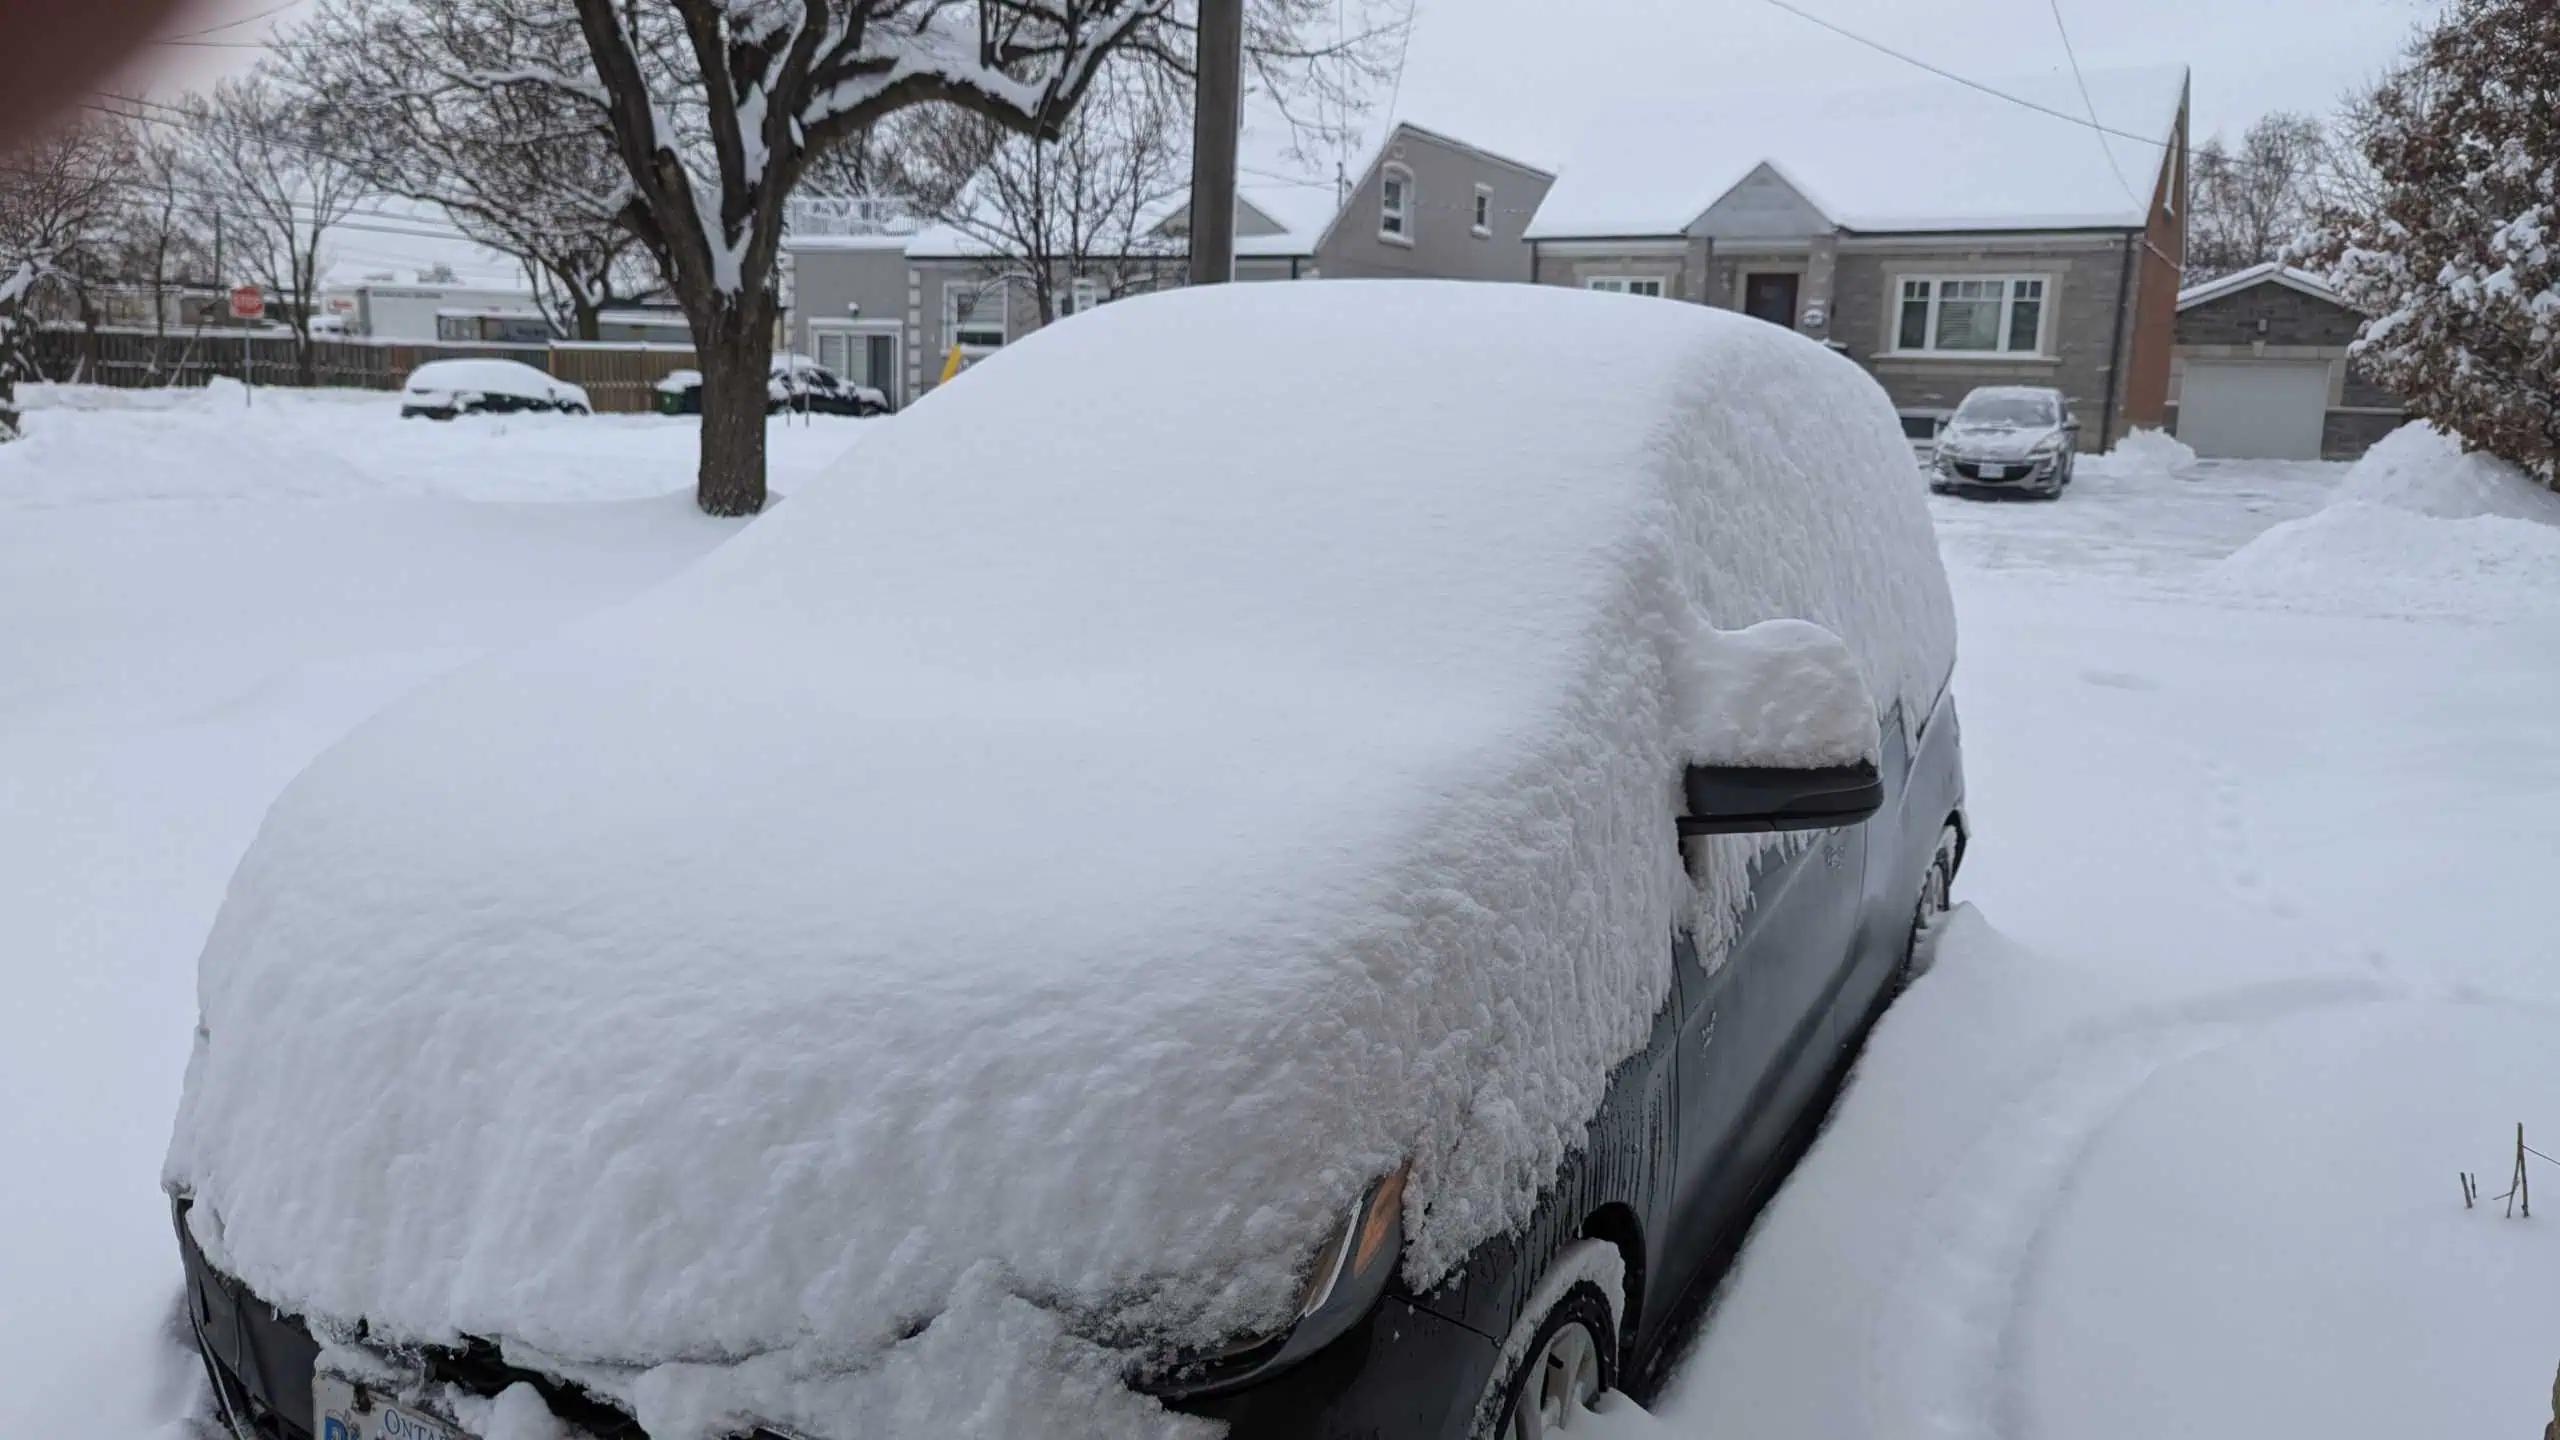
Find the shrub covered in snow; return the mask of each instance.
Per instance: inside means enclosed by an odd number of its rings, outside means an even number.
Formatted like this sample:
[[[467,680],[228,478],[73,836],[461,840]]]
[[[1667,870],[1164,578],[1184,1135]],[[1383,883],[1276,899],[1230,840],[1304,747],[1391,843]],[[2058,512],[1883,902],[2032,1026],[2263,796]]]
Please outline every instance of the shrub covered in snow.
[[[2345,299],[2369,315],[2354,352],[2380,382],[2399,391],[2414,409],[2460,431],[2471,445],[2515,462],[2547,484],[2560,484],[2560,7],[2547,0],[2457,0],[2415,46],[2407,62],[2377,89],[2362,139],[2364,155],[2381,183],[2378,205],[2358,198],[2330,209],[2313,252]]]
[[[2467,453],[2460,437],[2425,421],[2401,426],[2372,447],[2354,464],[2333,495],[2334,502],[2362,502],[2440,518],[2464,518],[2485,515],[2560,525],[2560,496],[2534,483],[2514,465],[2484,453]]]
[[[819,1435],[847,1378],[939,1370],[891,1361],[952,1323],[1076,1352],[1007,1299],[1156,1347],[1213,1342],[1287,1320],[1315,1245],[1370,1182],[1408,1161],[1405,1275],[1428,1286],[1483,1240],[1523,1222],[1669,992],[1671,933],[1699,908],[1720,952],[1762,836],[1718,839],[1694,878],[1681,868],[1674,798],[1685,759],[1761,733],[1827,757],[1872,735],[1763,703],[1782,671],[1922,717],[1952,664],[1952,605],[1896,415],[1868,376],[1800,336],[1730,313],[1524,285],[1225,286],[1126,301],[1012,345],[866,442],[859,471],[806,491],[664,589],[423,691],[350,734],[281,796],[236,877],[201,964],[202,1024],[166,1171],[208,1256],[276,1304],[397,1339],[482,1334],[590,1365],[652,1421],[749,1412]],[[1740,704],[1715,704],[1718,664],[1741,667]],[[1556,377],[1536,406],[1516,403],[1518,374]]]

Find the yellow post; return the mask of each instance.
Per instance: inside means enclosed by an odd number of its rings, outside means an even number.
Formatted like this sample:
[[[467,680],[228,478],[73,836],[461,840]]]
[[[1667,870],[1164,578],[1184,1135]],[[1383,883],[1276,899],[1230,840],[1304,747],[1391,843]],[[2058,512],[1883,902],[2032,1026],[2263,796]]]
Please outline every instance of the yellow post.
[[[961,345],[955,342],[951,347],[940,375],[938,383],[948,383],[963,369],[963,353]]]

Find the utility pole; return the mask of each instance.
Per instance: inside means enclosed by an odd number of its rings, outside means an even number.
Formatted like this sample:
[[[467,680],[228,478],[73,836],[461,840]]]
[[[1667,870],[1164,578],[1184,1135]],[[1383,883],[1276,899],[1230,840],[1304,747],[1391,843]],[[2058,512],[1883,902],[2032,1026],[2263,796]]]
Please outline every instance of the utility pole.
[[[1194,165],[1191,192],[1189,282],[1192,286],[1225,283],[1234,279],[1235,207],[1240,119],[1243,0],[1201,0],[1198,9],[1198,76],[1195,100]]]

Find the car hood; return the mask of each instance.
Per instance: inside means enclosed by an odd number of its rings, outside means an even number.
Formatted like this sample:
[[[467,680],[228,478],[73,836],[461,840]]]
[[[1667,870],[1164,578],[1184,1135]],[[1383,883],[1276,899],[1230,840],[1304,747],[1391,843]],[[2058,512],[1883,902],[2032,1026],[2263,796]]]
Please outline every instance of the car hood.
[[[1006,348],[666,587],[425,688],[326,751],[276,802],[234,880],[201,962],[199,1030],[166,1170],[209,1257],[278,1305],[416,1339],[483,1334],[579,1361],[705,1362],[817,1347],[853,1365],[945,1313],[973,1273],[1054,1313],[1107,1317],[1158,1346],[1202,1344],[1285,1321],[1314,1248],[1369,1183],[1409,1159],[1406,1277],[1424,1284],[1529,1212],[1668,993],[1669,935],[1692,911],[1729,926],[1754,840],[1718,849],[1699,900],[1672,833],[1679,757],[1702,743],[1688,648],[1710,611],[1733,624],[1802,615],[1848,635],[1879,701],[1924,714],[1951,661],[1951,606],[1893,412],[1855,366],[1747,317],[1516,286],[1213,287],[1116,305]],[[1855,587],[1814,589],[1785,536],[1846,515]],[[1586,378],[1550,406],[1508,405],[1509,378],[1534,363]],[[1472,415],[1462,465],[1415,415]],[[1838,419],[1777,444],[1811,397]]]
[[[2062,433],[2059,426],[2032,427],[1950,426],[1938,436],[1937,446],[1940,453],[1955,458],[2005,460],[2019,460],[2028,457],[2037,447],[2053,440]]]

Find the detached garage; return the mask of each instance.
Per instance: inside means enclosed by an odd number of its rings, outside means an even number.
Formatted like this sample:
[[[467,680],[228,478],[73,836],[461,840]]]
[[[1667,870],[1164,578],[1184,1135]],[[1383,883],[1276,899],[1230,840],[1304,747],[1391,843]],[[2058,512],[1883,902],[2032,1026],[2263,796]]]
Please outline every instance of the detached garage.
[[[2171,379],[2169,423],[2175,434],[2204,458],[2352,459],[2406,418],[2396,398],[2370,382],[2347,356],[2362,319],[2315,275],[2270,263],[2232,273],[2181,292]]]

